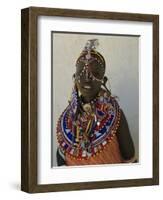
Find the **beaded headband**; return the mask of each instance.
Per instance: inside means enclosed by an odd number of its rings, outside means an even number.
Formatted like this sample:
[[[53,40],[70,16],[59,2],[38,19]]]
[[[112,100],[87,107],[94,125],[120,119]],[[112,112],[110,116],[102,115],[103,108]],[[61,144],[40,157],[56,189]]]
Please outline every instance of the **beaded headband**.
[[[81,75],[82,77],[82,73],[86,72],[87,74],[88,70],[88,65],[95,60],[97,61],[100,66],[105,68],[105,61],[103,57],[100,53],[96,51],[96,48],[99,44],[98,39],[90,39],[92,40],[88,40],[84,48],[76,62],[76,66],[81,62],[83,62],[85,64],[84,68],[78,78],[79,80]],[[97,78],[93,76],[92,77],[98,81],[102,81],[102,80]]]
[[[84,58],[85,62],[88,62],[88,60],[91,60],[89,59],[94,58],[95,55],[99,61],[100,60],[103,65],[105,66],[105,61],[103,57],[100,53],[96,51],[97,46],[99,46],[99,42],[98,39],[90,39],[92,40],[88,40],[84,48],[79,57],[80,58],[78,58],[76,63],[78,64],[78,63],[82,56],[83,57],[84,55],[85,59]]]

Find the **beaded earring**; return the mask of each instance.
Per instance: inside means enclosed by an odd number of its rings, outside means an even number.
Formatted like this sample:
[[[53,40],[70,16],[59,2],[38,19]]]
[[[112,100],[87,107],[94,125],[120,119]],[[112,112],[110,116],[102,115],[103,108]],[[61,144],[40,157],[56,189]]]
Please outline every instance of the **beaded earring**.
[[[79,92],[76,82],[77,80],[78,82],[80,81],[76,79],[76,75],[74,73],[72,77],[73,79],[73,86],[70,99],[69,102],[70,108],[71,106],[71,112],[72,118],[75,122],[79,113],[79,111],[80,113],[82,109],[80,100],[79,96]]]

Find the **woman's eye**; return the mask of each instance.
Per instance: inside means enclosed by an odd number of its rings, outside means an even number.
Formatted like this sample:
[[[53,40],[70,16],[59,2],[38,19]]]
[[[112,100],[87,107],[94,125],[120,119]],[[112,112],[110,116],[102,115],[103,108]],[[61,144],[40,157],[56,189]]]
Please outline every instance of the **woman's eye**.
[[[96,72],[93,72],[91,73],[95,76],[100,76],[100,73]]]
[[[81,64],[78,64],[76,68],[76,72],[77,74],[81,73],[84,67],[84,63],[79,63]]]
[[[99,73],[92,73],[94,77],[98,79],[102,79],[102,75]]]

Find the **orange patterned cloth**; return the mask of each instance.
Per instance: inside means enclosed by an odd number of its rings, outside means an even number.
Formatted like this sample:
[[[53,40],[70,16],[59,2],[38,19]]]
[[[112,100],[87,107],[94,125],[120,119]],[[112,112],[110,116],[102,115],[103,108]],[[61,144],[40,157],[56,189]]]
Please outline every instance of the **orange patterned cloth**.
[[[122,163],[123,161],[120,151],[119,146],[116,135],[114,135],[114,136],[110,142],[106,145],[105,149],[104,149],[99,153],[93,157],[91,156],[89,159],[85,160],[78,160],[71,157],[67,154],[66,155],[66,165],[70,166],[77,165],[86,165],[103,164],[109,164]]]

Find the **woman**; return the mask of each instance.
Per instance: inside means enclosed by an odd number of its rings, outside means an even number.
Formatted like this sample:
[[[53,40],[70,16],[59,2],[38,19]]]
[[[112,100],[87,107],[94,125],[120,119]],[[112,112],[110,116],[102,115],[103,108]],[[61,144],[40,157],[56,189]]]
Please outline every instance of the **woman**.
[[[116,98],[112,96],[106,86],[107,78],[105,75],[105,61],[102,55],[95,50],[99,42],[95,39],[88,41],[84,49],[76,62],[76,71],[74,75],[74,86],[69,104],[60,117],[57,126],[57,137],[59,145],[57,151],[57,162],[59,166],[64,165],[70,166],[73,165],[82,165],[105,164],[118,163],[131,162],[135,162],[134,153],[135,155],[133,143],[125,116],[118,104]]]

